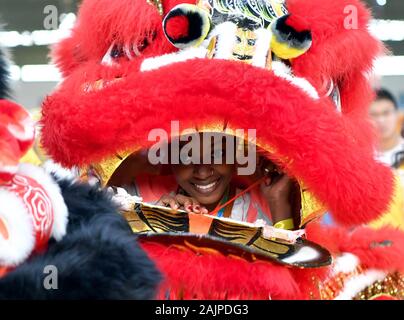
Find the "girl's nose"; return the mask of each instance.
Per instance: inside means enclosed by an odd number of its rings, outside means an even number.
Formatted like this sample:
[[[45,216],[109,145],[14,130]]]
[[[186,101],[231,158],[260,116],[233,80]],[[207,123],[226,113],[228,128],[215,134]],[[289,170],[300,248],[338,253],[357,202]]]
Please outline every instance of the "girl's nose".
[[[195,165],[194,168],[194,176],[198,179],[202,179],[200,180],[206,179],[212,176],[214,172],[214,169],[209,165]]]

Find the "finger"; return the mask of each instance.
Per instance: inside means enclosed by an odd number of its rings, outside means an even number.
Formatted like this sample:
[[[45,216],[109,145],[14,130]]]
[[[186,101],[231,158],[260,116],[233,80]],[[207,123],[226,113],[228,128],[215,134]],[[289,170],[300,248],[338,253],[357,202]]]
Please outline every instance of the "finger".
[[[178,210],[180,206],[175,199],[170,199],[169,201],[169,205],[171,209]]]
[[[193,208],[194,213],[203,214],[208,214],[209,212],[209,210],[205,207],[201,205],[195,205]]]
[[[199,202],[196,199],[182,195],[176,195],[175,200],[176,198],[177,203],[184,207],[187,212],[192,213],[190,212],[206,214],[209,212],[205,207],[201,206]]]
[[[168,204],[168,202],[169,196],[165,195],[163,195],[157,202],[156,204],[159,205],[164,205]]]
[[[188,205],[192,207],[188,208],[192,211],[190,212],[200,213],[202,207],[198,201],[194,198],[190,197],[186,197],[182,195],[178,195],[182,197],[181,200],[185,202],[186,200],[187,204]]]
[[[171,209],[178,210],[179,206],[179,205],[176,200],[172,197],[168,196],[163,196],[160,200],[161,203],[166,206],[169,206]]]
[[[196,213],[203,213],[200,211],[204,208],[199,204],[199,202],[195,200],[193,203],[193,211]]]
[[[177,202],[184,207],[184,209],[188,212],[192,212],[193,206],[193,199],[189,197],[187,197],[183,195],[177,195],[176,198]]]

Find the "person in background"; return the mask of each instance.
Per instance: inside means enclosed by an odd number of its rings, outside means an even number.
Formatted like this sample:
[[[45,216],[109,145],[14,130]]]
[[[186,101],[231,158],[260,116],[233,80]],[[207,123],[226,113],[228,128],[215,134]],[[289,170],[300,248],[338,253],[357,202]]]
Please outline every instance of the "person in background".
[[[395,185],[396,190],[393,203],[387,213],[377,220],[370,224],[371,227],[378,228],[388,225],[404,230],[404,140],[401,134],[401,129],[400,113],[397,102],[393,95],[386,89],[380,89],[376,91],[376,98],[369,108],[370,116],[373,120],[379,135],[379,140],[378,149],[376,153],[376,158],[381,162],[393,168],[396,176]]]
[[[387,89],[381,89],[376,91],[376,98],[370,107],[370,115],[374,122],[379,134],[379,141],[378,150],[376,156],[378,160],[389,166],[397,169],[402,165],[404,158],[404,140],[399,129],[399,125],[400,115],[397,102],[393,95]]]
[[[371,119],[373,120],[379,135],[379,140],[378,149],[375,156],[381,162],[393,168],[395,172],[395,192],[393,201],[388,211],[383,214],[379,219],[370,223],[369,226],[376,229],[386,226],[390,226],[404,230],[404,139],[401,135],[400,128],[400,114],[397,102],[392,94],[387,89],[380,89],[376,91],[376,97],[369,110]],[[323,224],[328,225],[336,224],[328,212],[321,220]]]

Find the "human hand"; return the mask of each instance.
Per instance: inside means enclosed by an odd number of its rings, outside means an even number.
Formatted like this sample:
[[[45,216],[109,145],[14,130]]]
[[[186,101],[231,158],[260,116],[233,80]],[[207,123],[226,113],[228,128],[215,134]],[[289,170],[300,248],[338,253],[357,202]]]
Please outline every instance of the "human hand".
[[[287,219],[292,218],[292,206],[290,202],[291,194],[293,190],[294,181],[284,173],[279,170],[273,163],[267,163],[262,167],[263,172],[266,177],[265,181],[261,185],[261,192],[264,197],[267,201],[271,212],[273,223]]]
[[[208,210],[204,207],[200,205],[198,201],[191,197],[188,197],[184,195],[179,194],[173,195],[175,194],[169,194],[167,195],[163,195],[157,203],[157,205],[161,205],[169,207],[172,209],[177,210],[182,209],[190,213],[208,214]]]

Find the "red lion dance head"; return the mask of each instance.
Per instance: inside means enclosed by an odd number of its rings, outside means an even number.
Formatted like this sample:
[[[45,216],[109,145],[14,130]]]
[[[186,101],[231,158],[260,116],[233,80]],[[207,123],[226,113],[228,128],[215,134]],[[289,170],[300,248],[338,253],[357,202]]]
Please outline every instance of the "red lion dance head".
[[[366,224],[385,214],[393,200],[394,182],[392,171],[373,159],[372,130],[368,121],[367,111],[372,95],[366,75],[383,46],[368,32],[369,12],[359,0],[289,0],[285,2],[274,0],[235,1],[217,0],[186,1],[174,0],[83,0],[77,22],[70,36],[54,48],[54,57],[65,78],[59,88],[44,101],[42,143],[55,160],[68,167],[78,166],[82,172],[94,171],[102,185],[112,185],[113,178],[125,171],[125,161],[143,149],[152,147],[147,134],[157,127],[170,133],[172,120],[180,123],[179,131],[191,128],[199,132],[221,132],[234,135],[237,129],[256,129],[256,137],[253,142],[289,176],[299,182],[300,190],[299,225],[312,230],[312,238],[326,246],[336,256],[348,251],[352,274],[360,268],[375,268],[381,272],[369,285],[401,267],[398,257],[401,232],[388,230],[372,231],[359,227],[349,234],[344,228]],[[286,268],[275,261],[239,259],[223,254],[196,253],[165,244],[145,241],[144,246],[165,275],[172,298],[333,298],[337,296],[322,294],[317,284],[338,271],[337,262],[330,267],[306,270]],[[326,210],[342,228],[325,231],[312,222]]]
[[[21,159],[33,144],[34,138],[34,124],[27,111],[18,105],[9,101],[0,99],[0,229],[0,277],[26,260],[34,253],[42,252],[47,246],[48,242],[51,238],[59,240],[65,235],[67,223],[67,208],[56,184],[42,169],[29,164],[20,164]]]

